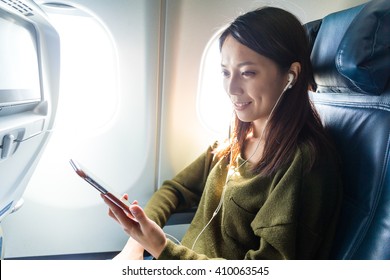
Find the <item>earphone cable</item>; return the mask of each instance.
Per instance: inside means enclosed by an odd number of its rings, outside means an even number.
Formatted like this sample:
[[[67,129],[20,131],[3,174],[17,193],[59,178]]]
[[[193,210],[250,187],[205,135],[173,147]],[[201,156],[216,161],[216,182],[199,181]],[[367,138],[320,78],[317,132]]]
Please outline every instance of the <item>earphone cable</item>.
[[[289,87],[291,83],[289,80],[289,82],[283,90],[281,94],[278,98],[276,102],[266,120],[265,125],[262,131],[259,139],[257,143],[256,147],[254,151],[250,156],[250,157],[241,163],[238,167],[234,168],[229,168],[229,169],[222,192],[220,200],[218,205],[213,213],[212,217],[210,219],[197,236],[191,248],[193,251],[194,249],[196,244],[203,233],[211,223],[216,215],[217,215],[222,207],[226,188],[226,186],[230,180],[233,175],[245,164],[256,154],[262,140],[268,123],[275,110],[281,101],[282,95],[283,97],[285,92]],[[231,144],[230,143],[232,149],[232,142]],[[229,153],[232,154],[232,152]]]

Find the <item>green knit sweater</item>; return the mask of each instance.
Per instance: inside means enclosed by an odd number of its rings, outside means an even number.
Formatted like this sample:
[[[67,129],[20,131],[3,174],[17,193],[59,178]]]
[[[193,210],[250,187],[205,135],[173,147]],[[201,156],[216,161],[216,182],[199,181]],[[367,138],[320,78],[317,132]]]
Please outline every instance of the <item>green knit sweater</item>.
[[[219,158],[214,155],[211,147],[195,161],[171,180],[165,181],[163,185],[152,197],[145,209],[148,216],[158,224],[163,227],[171,214],[182,209],[199,206],[195,216],[180,246],[169,240],[159,259],[207,259],[212,258],[235,259],[322,259],[328,257],[338,215],[341,198],[340,178],[335,159],[329,156],[318,161],[311,170],[307,171],[309,155],[306,147],[302,146],[297,150],[292,163],[271,178],[261,176],[250,171],[250,164],[239,158],[237,167],[244,163],[230,178],[225,186],[228,162],[226,158]],[[222,208],[200,236],[193,249],[194,243],[199,234],[210,220],[221,199],[224,191]]]

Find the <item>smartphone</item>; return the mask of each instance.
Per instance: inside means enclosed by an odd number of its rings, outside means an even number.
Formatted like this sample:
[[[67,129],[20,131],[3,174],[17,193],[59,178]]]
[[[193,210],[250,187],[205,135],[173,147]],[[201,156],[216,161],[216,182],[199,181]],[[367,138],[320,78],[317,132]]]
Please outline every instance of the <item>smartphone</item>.
[[[93,176],[90,172],[83,167],[77,162],[71,158],[70,163],[71,165],[77,174],[91,185],[107,198],[112,202],[123,210],[128,214],[132,215],[129,209],[130,204],[127,200],[123,200],[119,198],[110,191],[109,191],[107,187],[103,187],[104,184],[99,180],[99,183],[97,179],[97,178]]]

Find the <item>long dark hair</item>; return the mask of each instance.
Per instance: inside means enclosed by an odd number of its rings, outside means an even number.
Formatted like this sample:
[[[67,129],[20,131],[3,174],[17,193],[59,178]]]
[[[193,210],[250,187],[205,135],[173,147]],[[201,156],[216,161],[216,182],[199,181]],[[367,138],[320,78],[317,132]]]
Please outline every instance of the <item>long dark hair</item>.
[[[273,7],[265,7],[247,13],[238,17],[220,36],[220,48],[222,48],[226,38],[230,35],[240,43],[275,62],[282,73],[287,73],[292,63],[299,62],[301,66],[301,70],[292,88],[287,90],[267,123],[264,135],[265,144],[261,160],[254,166],[254,170],[265,175],[271,175],[284,166],[291,162],[299,144],[304,142],[309,146],[311,158],[309,168],[313,165],[318,155],[324,146],[330,144],[323,128],[320,118],[309,100],[308,91],[313,84],[313,78],[308,40],[303,26],[295,16],[284,10]],[[242,122],[235,115],[235,125],[231,136],[232,140],[230,146],[221,150],[218,154],[232,157],[230,163],[234,164],[239,154],[243,151],[247,135],[252,131],[252,122]]]

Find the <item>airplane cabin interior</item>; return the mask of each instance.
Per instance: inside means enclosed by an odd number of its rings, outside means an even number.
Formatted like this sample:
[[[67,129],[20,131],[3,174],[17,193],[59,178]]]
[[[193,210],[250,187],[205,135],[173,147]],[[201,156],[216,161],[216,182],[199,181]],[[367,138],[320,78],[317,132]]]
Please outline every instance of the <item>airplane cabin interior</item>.
[[[101,200],[97,191],[79,178],[69,163],[70,159],[77,160],[116,194],[128,193],[131,201],[135,199],[143,206],[165,180],[171,178],[190,163],[212,143],[228,136],[232,110],[222,86],[218,40],[221,30],[238,15],[262,6],[274,6],[285,9],[296,15],[306,29],[310,44],[316,90],[308,93],[326,128],[330,132],[342,162],[343,196],[341,212],[331,255],[334,260],[390,260],[390,0],[273,0],[34,0],[0,0],[0,238],[1,260],[110,259],[122,249],[129,237],[107,215],[107,207]],[[179,240],[186,230],[196,209],[172,215],[164,230]]]

